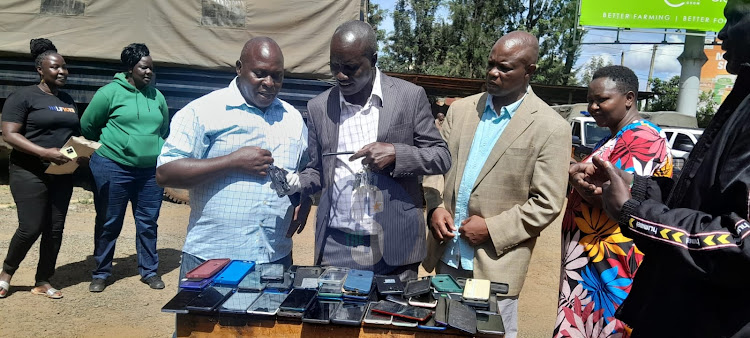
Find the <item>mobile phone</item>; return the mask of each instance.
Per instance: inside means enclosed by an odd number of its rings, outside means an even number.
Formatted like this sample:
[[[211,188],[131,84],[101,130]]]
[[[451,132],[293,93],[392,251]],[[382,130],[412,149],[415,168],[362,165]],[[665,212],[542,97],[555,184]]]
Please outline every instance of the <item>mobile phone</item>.
[[[310,306],[303,314],[302,321],[311,323],[326,324],[330,323],[330,319],[333,314],[341,303],[340,301],[316,300]]]
[[[505,283],[490,282],[490,289],[492,293],[508,294],[509,290],[509,285]]]
[[[235,292],[223,303],[217,308],[220,313],[229,313],[246,314],[249,307],[260,295],[260,292]]]
[[[318,288],[318,277],[322,274],[323,270],[321,267],[298,267],[297,271],[294,274],[293,288]]]
[[[448,300],[448,314],[447,318],[449,326],[471,334],[476,334],[477,323],[475,311],[468,306],[453,300]]]
[[[426,322],[418,324],[418,328],[426,330],[441,331],[442,331],[446,330],[446,326],[442,326],[438,324],[437,323],[435,318],[431,316],[431,318],[426,321]]]
[[[376,284],[378,293],[382,295],[399,295],[403,293],[404,289],[403,284],[400,279],[396,276],[379,276],[375,277]]]
[[[251,314],[262,315],[274,315],[278,312],[280,304],[284,301],[288,294],[281,293],[263,292],[250,306],[246,311]]]
[[[356,302],[366,302],[371,299],[371,294],[361,294],[354,292],[343,291],[342,293],[342,297],[345,301]]]
[[[234,260],[227,265],[224,270],[219,273],[214,281],[215,284],[225,286],[231,286],[236,287],[239,283],[254,267],[255,263],[251,261],[244,261]]]
[[[222,303],[226,298],[230,296],[233,291],[233,288],[228,287],[212,286],[214,287],[209,287],[204,290],[194,299],[187,304],[186,309],[190,311],[209,312],[213,311],[216,307]]]
[[[342,287],[340,283],[338,284],[334,283],[330,284],[326,283],[321,285],[318,290],[318,296],[322,298],[342,298]]]
[[[284,301],[280,304],[279,309],[285,311],[292,311],[303,312],[316,298],[317,294],[317,290],[303,289],[293,289],[288,295]]]
[[[409,305],[428,308],[435,308],[437,304],[437,299],[435,299],[431,293],[427,293],[409,298],[408,303]]]
[[[344,325],[348,325],[359,326],[362,321],[367,308],[367,303],[355,303],[343,302],[338,308],[331,318],[331,322],[335,324]]]
[[[452,276],[448,274],[439,274],[431,277],[431,283],[435,290],[439,292],[452,293],[459,293],[463,292],[463,290]]]
[[[368,295],[371,289],[374,273],[371,271],[351,269],[348,273],[345,281],[343,285],[343,290],[356,293]]]
[[[475,309],[477,313],[492,314],[498,314],[497,298],[496,294],[492,293],[491,292],[488,302],[488,307],[485,309],[479,308]]]
[[[348,268],[336,267],[328,267],[320,276],[318,280],[320,284],[326,284],[324,283],[333,284],[335,283],[343,285],[344,282],[348,274],[349,270]]]
[[[375,304],[372,308],[372,310],[379,313],[393,315],[393,316],[418,321],[425,321],[432,315],[432,311],[428,310],[428,309],[411,306],[407,306],[387,301],[382,301]]]
[[[406,306],[407,305],[409,305],[408,300],[403,298],[402,296],[396,295],[387,295],[386,298],[387,301],[389,301]]]
[[[501,315],[495,314],[490,314],[476,313],[476,321],[477,331],[480,333],[492,335],[504,335],[505,333],[504,326]]]
[[[170,301],[161,308],[161,312],[176,313],[185,314],[189,312],[186,308],[187,304],[191,302],[193,299],[197,298],[201,291],[192,290],[188,289],[183,289],[178,292]]]
[[[287,272],[282,275],[284,276],[282,280],[278,281],[269,281],[266,285],[266,289],[268,289],[280,291],[287,291],[291,289],[292,283],[292,279],[291,274]]]
[[[228,258],[223,258],[219,259],[210,259],[204,262],[195,268],[186,273],[185,278],[190,281],[199,281],[213,276],[223,269],[223,268],[232,261]]]
[[[371,302],[368,306],[364,317],[362,322],[369,324],[390,325],[392,321],[393,316],[372,311],[372,308],[379,302]]]
[[[418,323],[417,321],[408,319],[401,318],[397,316],[394,316],[391,324],[395,326],[406,327],[417,327]]]
[[[182,289],[200,290],[204,289],[211,284],[212,284],[217,275],[213,275],[213,276],[200,280],[195,281],[191,281],[186,279],[181,280],[179,287]]]
[[[239,291],[261,291],[266,287],[266,283],[260,280],[261,275],[260,271],[252,271],[245,276],[240,282],[237,286]]]
[[[449,300],[444,297],[439,298],[435,309],[435,313],[434,318],[436,323],[443,326],[448,326],[447,315],[447,304]]]
[[[272,281],[280,281],[284,279],[284,268],[282,264],[272,264],[266,263],[268,264],[262,264],[258,267],[261,272],[261,281],[267,282]]]
[[[462,296],[465,301],[468,300],[486,301],[489,299],[490,287],[490,280],[468,278],[465,284],[464,291]]]
[[[421,278],[423,279],[411,280],[407,282],[402,295],[406,298],[414,297],[422,294],[430,292],[430,278]]]

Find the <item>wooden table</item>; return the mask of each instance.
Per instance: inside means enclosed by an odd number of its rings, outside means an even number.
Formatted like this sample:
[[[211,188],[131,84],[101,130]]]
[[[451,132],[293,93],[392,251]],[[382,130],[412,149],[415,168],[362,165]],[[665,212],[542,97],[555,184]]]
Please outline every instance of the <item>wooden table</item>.
[[[318,338],[327,337],[433,337],[437,335],[444,337],[462,337],[459,332],[451,329],[443,331],[430,331],[414,328],[405,328],[383,325],[347,326],[331,324],[327,325],[314,324],[260,317],[253,316],[216,314],[212,315],[190,314],[177,314],[177,337],[231,337],[246,336],[269,337],[314,337]]]

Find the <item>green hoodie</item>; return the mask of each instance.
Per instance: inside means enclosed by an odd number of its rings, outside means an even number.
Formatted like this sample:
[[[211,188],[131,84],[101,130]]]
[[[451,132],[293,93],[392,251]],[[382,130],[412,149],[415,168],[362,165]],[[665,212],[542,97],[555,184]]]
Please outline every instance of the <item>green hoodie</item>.
[[[124,165],[142,168],[155,167],[157,158],[169,130],[169,113],[164,96],[155,88],[149,85],[139,90],[128,82],[124,73],[117,73],[112,82],[99,89],[93,97],[81,119],[81,134],[88,139],[100,142],[102,146],[96,151],[97,154]]]

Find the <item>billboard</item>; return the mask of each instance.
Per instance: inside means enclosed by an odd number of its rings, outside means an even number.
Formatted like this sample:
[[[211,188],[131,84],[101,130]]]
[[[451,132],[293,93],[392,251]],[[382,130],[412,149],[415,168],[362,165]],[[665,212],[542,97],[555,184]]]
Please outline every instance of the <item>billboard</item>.
[[[701,69],[700,84],[700,90],[703,92],[710,91],[713,97],[713,101],[717,104],[721,104],[731,90],[736,79],[736,75],[729,74],[726,69],[726,60],[723,59],[724,51],[717,45],[704,46],[704,50],[708,59]]]
[[[726,20],[723,15],[723,10],[728,0],[611,0],[607,1],[597,0],[580,0],[580,13],[579,24],[585,26],[597,26],[627,28],[672,29],[688,29],[702,31],[711,31],[718,32],[723,26]]]

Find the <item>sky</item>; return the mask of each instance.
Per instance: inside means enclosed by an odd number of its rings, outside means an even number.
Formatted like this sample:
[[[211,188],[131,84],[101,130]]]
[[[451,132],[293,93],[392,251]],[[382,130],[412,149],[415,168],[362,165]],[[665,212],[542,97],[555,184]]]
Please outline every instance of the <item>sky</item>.
[[[579,68],[588,62],[595,56],[600,56],[610,60],[614,64],[620,64],[622,51],[625,51],[625,60],[624,65],[634,70],[639,79],[640,90],[645,90],[650,66],[653,44],[625,44],[629,42],[652,42],[658,44],[654,69],[653,77],[667,80],[676,75],[680,75],[681,66],[677,59],[684,47],[680,44],[672,45],[659,44],[662,40],[673,43],[684,43],[684,36],[677,34],[669,34],[665,36],[663,30],[648,30],[654,33],[628,32],[621,32],[619,39],[622,44],[594,44],[592,43],[614,42],[618,33],[614,31],[599,29],[586,30],[580,56],[574,67]],[[377,4],[383,9],[388,10],[388,14],[381,24],[381,28],[385,29],[387,34],[393,31],[393,21],[391,16],[396,0],[370,0],[370,3]],[[437,14],[438,18],[447,18],[449,15],[447,7],[441,7]],[[707,33],[708,39],[712,40],[715,33]]]

